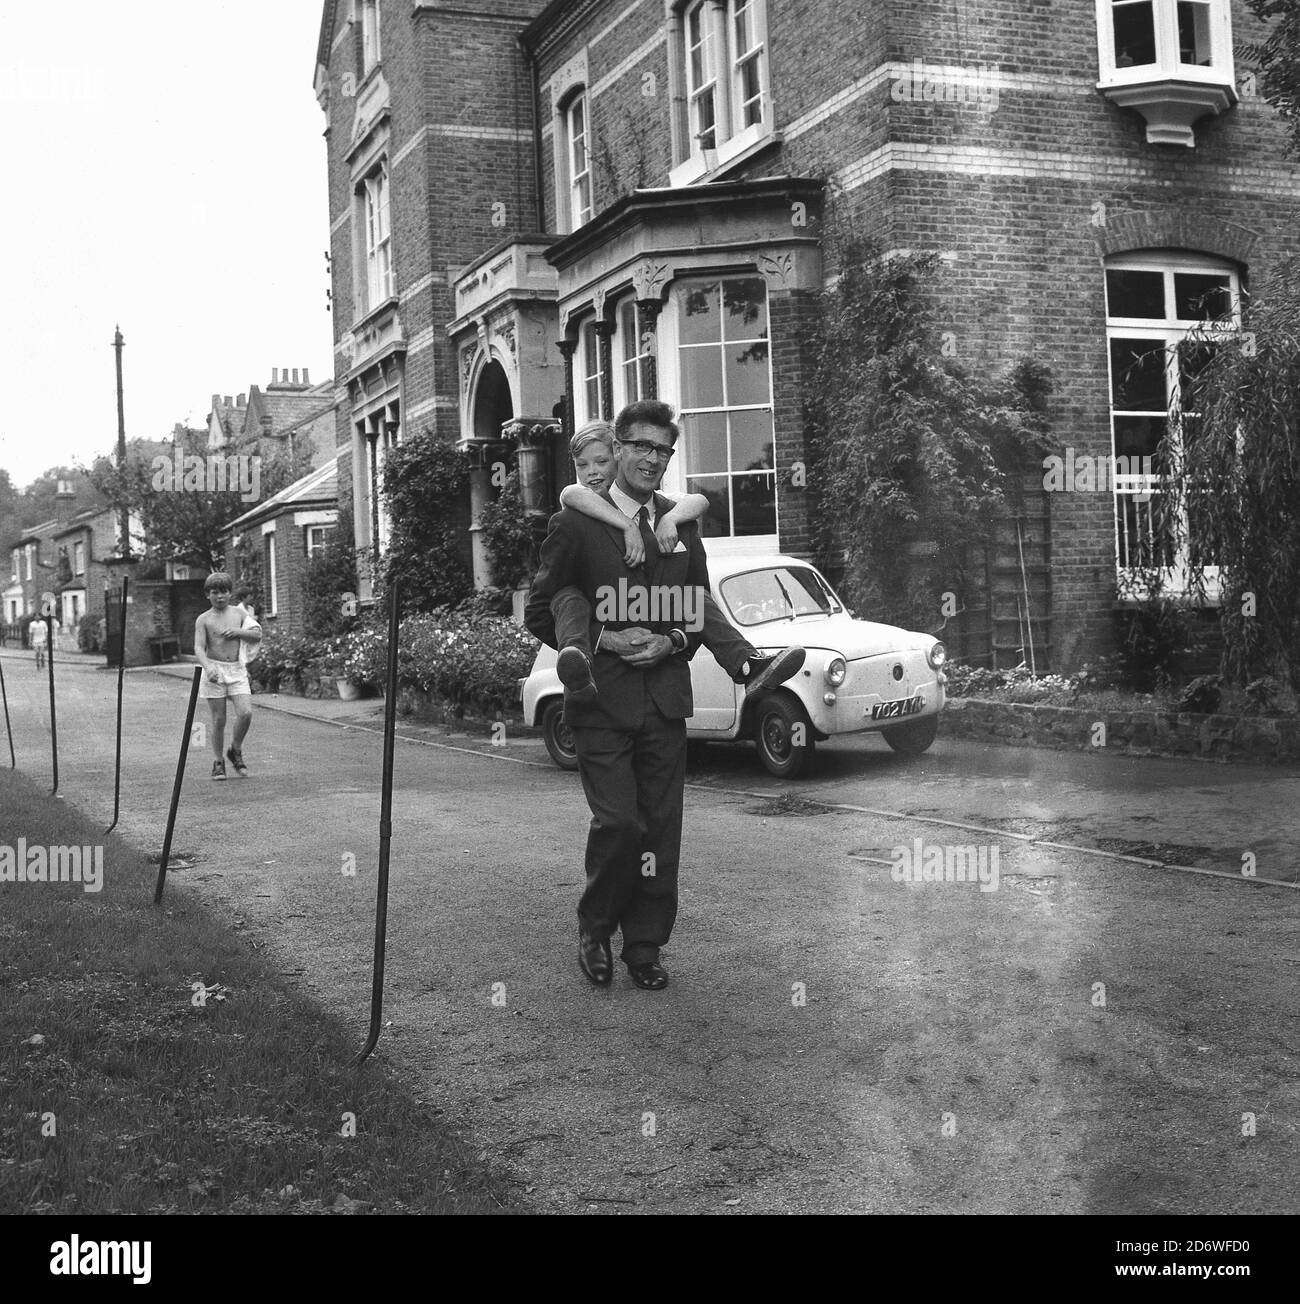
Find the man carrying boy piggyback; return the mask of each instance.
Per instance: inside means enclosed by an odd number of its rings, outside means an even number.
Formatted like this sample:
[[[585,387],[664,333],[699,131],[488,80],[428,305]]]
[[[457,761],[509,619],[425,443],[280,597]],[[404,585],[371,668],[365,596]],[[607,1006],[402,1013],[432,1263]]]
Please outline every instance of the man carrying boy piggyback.
[[[232,607],[232,584],[229,574],[214,571],[205,581],[205,592],[211,608],[197,618],[195,630],[195,656],[204,671],[199,694],[208,701],[211,718],[211,741],[214,757],[211,777],[215,780],[226,780],[225,758],[229,759],[238,774],[244,776],[248,772],[242,754],[242,743],[251,724],[251,686],[241,650],[245,645],[261,642],[261,627],[240,608]],[[227,699],[231,702],[235,720],[231,745],[223,757]]]

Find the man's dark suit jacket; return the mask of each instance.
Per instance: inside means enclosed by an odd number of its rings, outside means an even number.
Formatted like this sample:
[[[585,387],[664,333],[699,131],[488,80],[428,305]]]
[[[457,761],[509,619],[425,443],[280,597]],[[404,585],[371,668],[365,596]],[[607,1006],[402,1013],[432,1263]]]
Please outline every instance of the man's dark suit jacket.
[[[699,587],[708,592],[707,561],[695,521],[683,524],[678,535],[686,550],[664,555],[655,550],[643,566],[629,567],[624,560],[624,532],[574,510],[566,508],[552,517],[525,611],[525,626],[547,646],[557,647],[551,600],[562,588],[573,586],[583,593],[592,607],[591,644],[594,649],[601,629],[619,630],[637,625],[665,635],[678,621],[596,621],[599,591],[606,585],[609,592],[618,593],[620,579],[628,585]],[[701,643],[701,632],[685,630],[688,646],[647,669],[630,666],[612,652],[596,652],[591,669],[598,691],[594,701],[571,702],[567,693],[563,720],[570,726],[635,730],[641,727],[648,695],[666,719],[687,718],[693,714],[689,661]],[[656,520],[672,507],[670,500],[655,494]]]

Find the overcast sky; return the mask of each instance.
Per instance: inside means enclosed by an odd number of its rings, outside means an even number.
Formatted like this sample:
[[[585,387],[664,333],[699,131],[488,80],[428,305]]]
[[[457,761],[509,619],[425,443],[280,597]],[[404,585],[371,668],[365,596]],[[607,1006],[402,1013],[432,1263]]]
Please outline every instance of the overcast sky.
[[[7,266],[0,293],[0,354],[6,401],[0,412],[0,463],[20,489],[46,469],[111,452],[117,440],[113,326],[124,332],[126,436],[159,438],[178,421],[200,424],[215,392],[232,395],[269,382],[271,367],[310,368],[313,383],[330,376],[332,319],[326,310],[328,222],[323,116],[312,89],[321,0],[143,0],[121,7],[95,0],[6,6],[0,61],[0,109],[6,122],[8,183],[0,217]]]

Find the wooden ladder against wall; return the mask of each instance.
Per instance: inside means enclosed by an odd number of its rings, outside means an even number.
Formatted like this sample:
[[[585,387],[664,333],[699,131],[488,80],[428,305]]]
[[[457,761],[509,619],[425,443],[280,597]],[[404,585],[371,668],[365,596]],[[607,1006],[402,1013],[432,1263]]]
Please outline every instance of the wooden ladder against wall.
[[[1024,497],[1011,503],[998,521],[992,546],[972,551],[960,595],[960,610],[936,632],[946,645],[950,661],[974,667],[1008,669],[1024,663],[1042,673],[1050,669],[1052,650],[1049,511],[1047,501],[1036,478],[1027,481]]]
[[[991,607],[992,661],[994,668],[1007,669],[1024,664],[1042,675],[1052,667],[1052,644],[1050,517],[1047,496],[1035,485],[998,521],[994,545],[988,554],[987,581]]]

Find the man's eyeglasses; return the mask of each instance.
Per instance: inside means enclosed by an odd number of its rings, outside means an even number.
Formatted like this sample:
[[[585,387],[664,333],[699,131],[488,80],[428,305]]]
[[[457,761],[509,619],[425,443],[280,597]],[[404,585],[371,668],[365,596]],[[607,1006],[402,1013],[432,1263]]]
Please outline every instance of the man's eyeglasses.
[[[632,449],[638,457],[648,458],[653,456],[661,459],[666,462],[672,458],[676,451],[674,447],[656,444],[645,440],[624,440],[618,442],[624,447]]]

